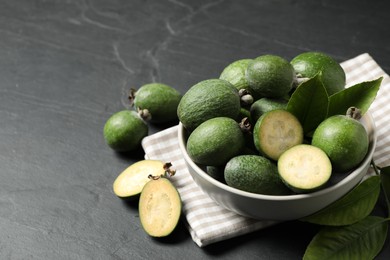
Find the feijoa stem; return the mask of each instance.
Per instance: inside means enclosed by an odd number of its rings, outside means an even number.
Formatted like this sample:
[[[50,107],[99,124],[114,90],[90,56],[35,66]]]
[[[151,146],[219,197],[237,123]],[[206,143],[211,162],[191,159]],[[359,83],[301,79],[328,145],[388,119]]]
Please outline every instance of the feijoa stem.
[[[239,124],[239,126],[242,132],[247,133],[251,133],[252,131],[252,126],[248,117],[244,117]]]
[[[163,165],[164,173],[161,175],[154,175],[150,174],[148,177],[148,178],[153,180],[157,180],[163,177],[171,177],[175,175],[176,171],[170,168],[173,165],[169,162],[168,162]]]
[[[352,107],[348,108],[348,109],[346,113],[346,117],[347,116],[354,119],[359,120],[362,116],[361,110],[355,107]]]
[[[250,92],[246,89],[240,89],[238,93],[239,93],[240,100],[242,105],[245,106],[250,106],[253,102],[254,101],[253,97]]]
[[[148,109],[143,109],[138,107],[137,109],[138,113],[142,119],[146,121],[150,121],[152,117],[152,116]]]
[[[134,101],[136,94],[136,89],[134,88],[130,88],[129,92],[128,97],[130,104],[131,107],[135,106],[134,105]]]

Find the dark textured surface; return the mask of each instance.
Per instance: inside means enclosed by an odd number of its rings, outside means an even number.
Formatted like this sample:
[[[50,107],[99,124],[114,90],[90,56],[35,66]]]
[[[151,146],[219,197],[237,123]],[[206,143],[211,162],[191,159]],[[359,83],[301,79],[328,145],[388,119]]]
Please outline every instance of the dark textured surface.
[[[136,202],[122,202],[112,193],[112,184],[117,175],[131,163],[144,157],[142,149],[135,154],[120,155],[113,152],[105,145],[102,135],[103,124],[111,114],[127,107],[126,93],[129,88],[156,81],[172,85],[183,93],[191,86],[201,80],[216,77],[227,64],[239,58],[252,58],[269,52],[290,59],[302,51],[317,50],[327,52],[341,62],[364,52],[369,52],[385,71],[390,72],[390,36],[389,1],[292,1],[207,1],[173,0],[151,1],[82,1],[0,0],[0,259],[209,259],[213,258],[236,259],[300,259],[317,228],[300,222],[290,222],[203,248],[197,248],[182,223],[170,238],[152,239],[146,235],[140,226]],[[390,259],[390,245],[388,240],[378,259]],[[151,134],[168,126],[151,126]],[[384,213],[384,207],[378,207],[379,215]]]

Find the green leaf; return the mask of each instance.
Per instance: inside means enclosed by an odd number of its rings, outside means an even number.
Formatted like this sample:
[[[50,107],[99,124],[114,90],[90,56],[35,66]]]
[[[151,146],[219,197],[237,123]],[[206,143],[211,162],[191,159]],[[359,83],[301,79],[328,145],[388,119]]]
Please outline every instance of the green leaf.
[[[295,115],[302,125],[305,135],[312,131],[317,127],[320,122],[324,120],[327,114],[328,106],[328,95],[324,86],[320,78],[320,74],[317,74],[316,76],[300,84],[291,96],[287,105],[287,111],[288,111]]]
[[[328,117],[339,114],[345,115],[348,108],[354,106],[361,110],[362,114],[366,113],[374,100],[380,87],[381,82],[383,77],[378,78],[378,79],[371,81],[362,82],[338,92],[334,94],[329,97],[329,106],[327,118]]]
[[[369,215],[372,211],[379,197],[380,191],[381,180],[379,176],[372,176],[362,182],[344,196],[330,205],[314,214],[301,219],[303,221],[322,225],[337,226],[353,224]]]
[[[380,172],[381,179],[382,183],[382,187],[384,192],[387,205],[388,215],[389,218],[390,216],[390,200],[389,202],[390,196],[390,166],[386,166],[388,167],[383,167]]]
[[[369,216],[364,219],[354,224],[340,227],[323,227],[312,240],[309,244],[303,257],[304,260],[317,260],[324,259],[328,260],[335,259],[339,260],[362,259],[366,260],[374,258],[382,249],[386,239],[388,228],[388,219],[374,216]]]

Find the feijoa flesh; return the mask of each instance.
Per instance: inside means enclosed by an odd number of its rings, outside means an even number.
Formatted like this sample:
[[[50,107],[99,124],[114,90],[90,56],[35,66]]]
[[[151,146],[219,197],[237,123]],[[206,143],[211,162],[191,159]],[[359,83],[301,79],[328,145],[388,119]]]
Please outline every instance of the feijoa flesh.
[[[218,79],[209,79],[200,82],[191,87],[183,96],[178,106],[177,111],[178,117],[182,124],[188,131],[192,131],[203,122],[214,117],[227,117],[237,119],[239,115],[241,107],[238,91],[232,84],[224,80]]]
[[[141,193],[139,201],[139,215],[142,227],[149,236],[156,237],[165,237],[172,233],[179,221],[181,214],[182,205],[180,196],[177,190],[173,185],[170,180],[165,177],[156,177],[158,178],[150,177],[153,179],[146,183]]]
[[[320,148],[327,154],[331,161],[334,170],[338,172],[346,172],[358,166],[363,160],[368,152],[369,140],[367,132],[363,125],[357,120],[345,115],[335,115],[326,119],[318,126],[314,132],[312,140],[312,145]]]
[[[305,193],[320,189],[322,187],[327,183],[331,176],[332,172],[332,165],[326,153],[317,147],[306,144],[301,144],[292,147],[284,152],[280,157],[277,163],[278,171],[281,178],[288,188],[297,193]]]
[[[103,132],[104,138],[109,147],[116,151],[121,152],[125,152],[132,151],[140,147],[142,139],[148,134],[148,126],[146,122],[141,118],[137,112],[129,110],[122,110],[112,115],[106,122],[104,126]]]
[[[224,169],[224,177],[227,184],[232,187],[245,191],[259,194],[270,195],[284,195],[291,194],[291,192],[282,181],[280,177],[275,163],[262,156],[256,155],[239,155],[229,160]]]
[[[153,175],[160,176],[165,174],[169,169],[169,164],[163,162],[158,160],[141,160],[131,165],[122,172],[115,180],[113,184],[113,190],[116,195],[121,198],[129,198],[140,194],[145,184],[150,181],[149,175]]]
[[[245,145],[245,139],[242,131],[238,123],[233,119],[226,117],[217,117],[208,120],[199,125],[190,135],[187,141],[187,151],[189,156],[195,163],[207,166],[220,166],[225,164],[229,160],[240,153],[243,149]]]
[[[131,94],[130,99],[133,101],[134,107],[144,115],[146,119],[152,123],[164,123],[173,121],[177,119],[177,108],[182,96],[180,92],[168,85],[160,83],[150,83],[142,86],[137,90]]]
[[[265,113],[258,119],[254,127],[253,136],[255,146],[258,151],[265,156],[274,160],[278,160],[281,154],[290,148],[303,142],[303,129],[301,124],[297,118],[291,113],[283,109],[275,109],[277,110],[272,110]]]

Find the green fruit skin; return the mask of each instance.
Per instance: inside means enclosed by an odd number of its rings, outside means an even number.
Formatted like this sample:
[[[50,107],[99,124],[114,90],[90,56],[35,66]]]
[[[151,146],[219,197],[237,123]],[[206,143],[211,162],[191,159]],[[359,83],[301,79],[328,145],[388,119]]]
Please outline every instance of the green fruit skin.
[[[249,85],[253,92],[252,95],[255,101],[262,97],[269,97],[278,98],[286,96],[292,88],[295,77],[295,73],[293,67],[288,61],[281,57],[274,55],[264,55],[256,58],[249,63],[246,72],[246,78]]]
[[[326,119],[318,126],[313,135],[312,141],[312,145],[322,149],[327,154],[331,161],[333,169],[338,172],[346,172],[353,169],[361,163],[368,151],[369,143],[368,135],[363,125],[359,121],[343,115],[336,115]]]
[[[187,150],[188,154],[193,161],[198,164],[208,166],[219,166],[223,165],[231,158],[239,154],[245,146],[245,138],[237,122],[231,118],[223,117],[216,117],[206,121],[197,127],[190,135],[187,141]]]
[[[224,182],[224,166],[207,166],[206,168],[206,172],[208,175],[221,182]]]
[[[303,77],[312,78],[321,71],[322,75],[321,76],[322,81],[329,95],[331,95],[344,89],[346,80],[345,72],[338,62],[328,55],[320,52],[306,52],[300,54],[291,60],[292,65],[297,74],[299,74]]]
[[[238,89],[245,89],[251,92],[251,90],[245,76],[245,73],[249,63],[253,60],[251,59],[242,59],[235,61],[230,64],[226,67],[224,69],[221,74],[219,78],[223,80],[225,80],[229,82],[233,85]]]
[[[253,122],[256,122],[261,115],[269,111],[277,109],[286,109],[288,101],[285,99],[262,98],[261,98],[260,99],[253,103],[250,108],[250,112]]]
[[[140,147],[142,139],[148,134],[148,127],[144,120],[134,111],[127,110],[123,110],[115,113],[107,120],[104,126],[103,132],[105,140],[109,147],[116,151],[121,152],[125,152],[132,151]]]
[[[177,108],[182,96],[178,91],[170,86],[160,83],[151,83],[141,86],[137,91],[134,100],[134,104],[137,109],[147,109],[151,115],[150,122],[155,123],[164,123],[172,121],[177,120]]]
[[[240,98],[238,94],[238,90],[230,83],[224,80],[218,79],[209,79],[200,82],[191,87],[183,96],[177,108],[177,114],[179,119],[183,125],[188,131],[192,131],[203,122],[214,117],[228,117],[233,119],[237,119],[239,115],[241,107],[240,104]]]
[[[229,160],[225,167],[224,176],[226,183],[230,186],[241,190],[254,193],[268,195],[284,195],[291,194],[291,192],[283,182],[278,173],[277,166],[268,159],[258,155],[240,155]]]

